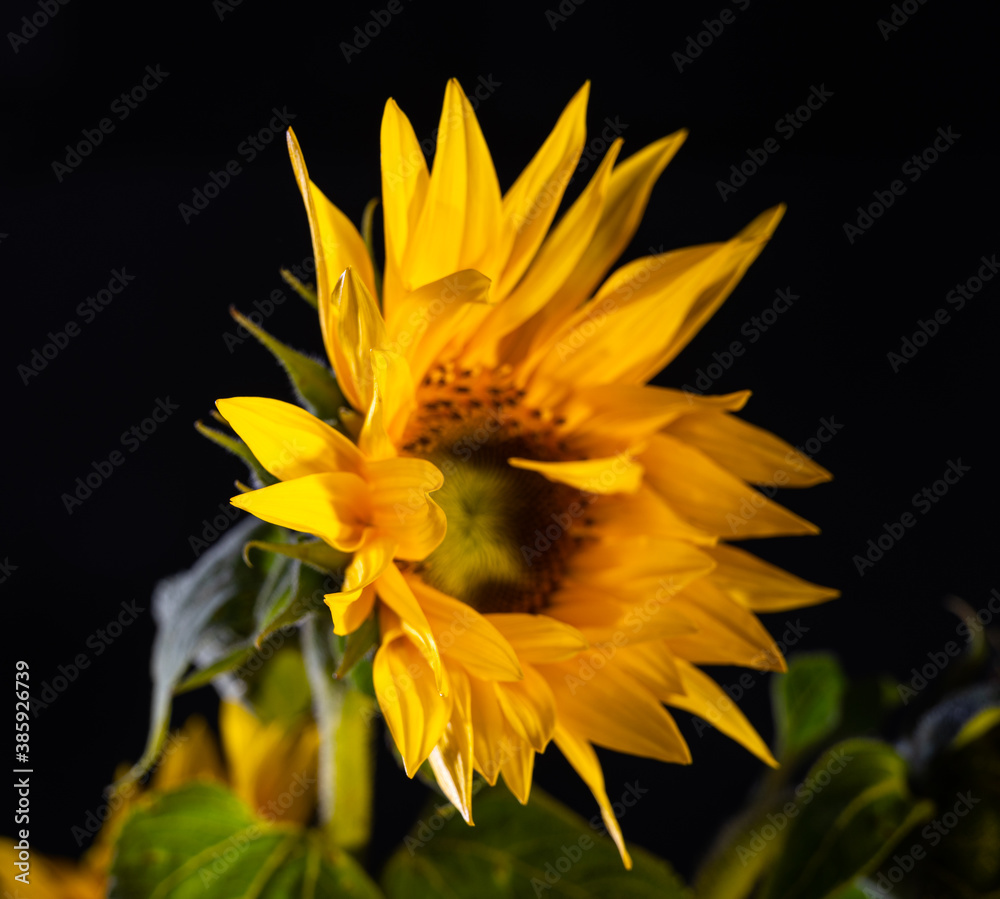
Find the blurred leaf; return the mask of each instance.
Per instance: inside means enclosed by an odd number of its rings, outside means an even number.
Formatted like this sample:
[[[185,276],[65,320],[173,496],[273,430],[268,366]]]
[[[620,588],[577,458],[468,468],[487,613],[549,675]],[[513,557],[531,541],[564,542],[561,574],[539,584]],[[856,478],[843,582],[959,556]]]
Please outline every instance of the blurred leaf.
[[[909,762],[918,778],[923,778],[936,757],[949,750],[955,748],[954,744],[962,735],[963,729],[983,713],[988,713],[986,718],[980,720],[976,728],[990,722],[990,710],[1000,709],[1000,684],[993,682],[974,686],[948,696],[923,715],[910,737],[901,741],[898,746],[900,752]]]
[[[260,603],[255,611],[256,623],[255,641],[258,646],[274,632],[302,621],[307,615],[318,612],[330,615],[323,600],[324,595],[334,591],[338,585],[329,579],[330,576],[296,562],[289,567],[292,575],[288,586],[270,595],[262,594]]]
[[[311,712],[311,693],[301,653],[296,645],[279,649],[271,659],[254,674],[248,684],[250,702],[257,717],[266,723],[278,719],[286,721],[296,719]]]
[[[230,313],[235,320],[252,334],[275,358],[287,373],[297,396],[306,409],[324,420],[336,420],[339,415],[339,408],[348,404],[333,375],[326,365],[290,347],[278,340],[237,311],[234,307],[230,307]]]
[[[324,850],[315,835],[289,826],[273,825],[255,817],[241,801],[219,784],[196,783],[167,794],[136,810],[127,820],[118,839],[111,874],[110,899],[188,899],[194,895],[206,899],[308,899],[333,899],[344,896],[380,898],[381,892],[346,852]]]
[[[794,759],[832,733],[841,720],[842,702],[847,681],[834,655],[823,653],[797,655],[790,659],[787,673],[775,676],[772,680],[772,699],[774,710],[778,756],[783,762]]]
[[[499,787],[480,793],[474,801],[475,828],[469,827],[449,804],[444,812],[432,807],[385,866],[381,883],[389,899],[483,899],[487,897],[624,897],[655,897],[659,899],[688,899],[692,895],[664,861],[637,847],[629,847],[635,867],[627,872],[612,841],[535,786],[528,805],[523,808],[506,789]]]
[[[906,833],[933,813],[933,803],[915,799],[908,790],[906,762],[889,745],[873,740],[848,740],[833,747],[819,759],[795,792],[798,811],[788,822],[788,833],[783,852],[766,880],[759,899],[826,899],[878,865]]]
[[[153,765],[162,747],[169,721],[172,694],[197,656],[202,667],[212,666],[223,660],[234,667],[239,664],[245,636],[233,631],[224,613],[227,606],[235,607],[231,616],[238,619],[252,612],[260,592],[269,588],[275,574],[271,565],[250,570],[242,561],[241,548],[250,539],[273,539],[281,530],[252,518],[235,525],[201,556],[192,568],[159,582],[154,590],[152,608],[157,630],[152,649],[151,674],[153,685],[150,727],[145,750],[141,759],[129,774],[131,778],[139,777]]]

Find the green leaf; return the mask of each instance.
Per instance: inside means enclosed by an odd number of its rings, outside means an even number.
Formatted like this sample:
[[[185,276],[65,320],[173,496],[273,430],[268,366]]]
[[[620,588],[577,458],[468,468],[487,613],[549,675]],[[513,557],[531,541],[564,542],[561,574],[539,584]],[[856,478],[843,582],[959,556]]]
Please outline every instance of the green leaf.
[[[285,825],[273,825],[255,817],[241,801],[221,785],[196,782],[162,796],[131,813],[118,837],[111,873],[110,899],[290,899],[294,897],[325,899],[346,896],[375,899],[383,894],[346,852],[324,850],[316,835]]]
[[[128,776],[135,779],[150,769],[161,751],[169,723],[172,695],[196,657],[202,667],[214,666],[222,660],[233,667],[241,663],[239,649],[245,646],[247,634],[237,631],[244,618],[250,620],[260,592],[269,590],[289,562],[281,557],[273,557],[277,562],[251,570],[241,560],[241,548],[250,539],[275,539],[282,530],[254,519],[247,519],[233,526],[217,543],[208,549],[191,569],[159,582],[154,590],[152,608],[157,630],[152,649],[151,672],[153,687],[150,728],[143,756]]]
[[[631,847],[634,869],[626,872],[615,846],[587,822],[535,787],[528,805],[523,808],[505,788],[494,788],[479,794],[472,803],[476,827],[469,827],[450,805],[442,811],[431,807],[387,864],[380,881],[389,899],[480,899],[484,897],[602,897],[655,897],[659,899],[686,899],[691,895],[666,862],[639,848]]]
[[[785,763],[796,758],[831,734],[840,722],[846,681],[839,664],[833,655],[825,653],[799,654],[789,660],[789,671],[772,679],[772,691],[778,752],[778,758]]]
[[[933,813],[933,803],[913,798],[908,786],[906,761],[890,746],[879,741],[858,739],[841,742],[823,755],[795,791],[795,814],[776,819],[789,829],[784,847],[760,894],[760,899],[830,899],[861,875],[872,872],[906,833]],[[757,839],[767,841],[763,828]]]
[[[294,291],[315,309],[318,309],[318,300],[315,288],[311,285],[305,285],[287,269],[281,267],[280,272],[282,279],[291,286]]]
[[[324,364],[284,344],[231,307],[230,313],[234,319],[256,337],[272,354],[286,371],[298,398],[309,411],[325,420],[338,420],[340,407],[348,405],[332,373]]]
[[[271,635],[281,629],[300,622],[309,614],[320,612],[329,617],[329,612],[324,603],[324,595],[335,591],[339,582],[332,581],[329,575],[295,562],[290,567],[291,577],[288,586],[269,595],[263,594],[255,612],[256,624],[255,642],[258,647]],[[281,544],[267,544],[274,547]]]

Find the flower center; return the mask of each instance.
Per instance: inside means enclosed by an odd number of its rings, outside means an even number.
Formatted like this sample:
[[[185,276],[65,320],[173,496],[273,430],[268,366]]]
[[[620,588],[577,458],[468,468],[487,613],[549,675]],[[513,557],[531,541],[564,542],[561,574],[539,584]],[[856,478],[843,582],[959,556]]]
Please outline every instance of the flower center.
[[[505,383],[507,371],[485,373],[444,366],[429,373],[418,390],[418,409],[407,424],[403,450],[431,461],[444,473],[444,486],[432,496],[446,513],[448,524],[445,540],[430,556],[413,567],[428,584],[475,607],[479,612],[542,612],[559,584],[570,556],[586,538],[586,509],[591,497],[576,488],[551,482],[537,473],[511,467],[507,461],[511,456],[554,462],[569,457],[559,438],[558,420],[522,404],[523,393]]]

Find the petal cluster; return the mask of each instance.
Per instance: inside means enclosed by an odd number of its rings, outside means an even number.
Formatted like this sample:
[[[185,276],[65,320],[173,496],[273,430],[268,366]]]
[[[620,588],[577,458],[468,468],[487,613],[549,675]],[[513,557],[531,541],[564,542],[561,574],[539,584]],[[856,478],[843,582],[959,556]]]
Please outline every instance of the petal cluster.
[[[294,133],[287,135],[295,174],[306,206],[316,261],[320,326],[331,365],[348,403],[336,428],[287,403],[253,397],[219,400],[220,412],[279,483],[235,497],[233,503],[265,520],[315,535],[352,556],[341,591],[327,597],[336,633],[350,633],[374,613],[381,629],[373,680],[381,709],[410,776],[427,761],[442,788],[471,824],[473,771],[527,801],[535,756],[554,741],[596,796],[607,826],[629,863],[593,746],[684,764],[691,755],[666,705],[703,717],[771,765],[775,760],[747,720],[698,665],[722,663],[781,671],[782,655],[754,613],[794,608],[831,598],[837,592],[800,580],[730,544],[741,538],[816,533],[815,527],[776,503],[753,485],[807,486],[829,479],[828,473],[782,440],[737,418],[750,392],[711,397],[646,385],[708,321],[764,247],[784,213],[781,205],[764,213],[729,240],[642,257],[608,274],[636,231],[655,181],[686,138],[680,130],[621,160],[618,139],[557,222],[555,216],[584,149],[588,84],[571,99],[544,144],[504,194],[474,111],[456,80],[448,82],[430,171],[413,128],[393,99],[386,104],[380,135],[386,264],[379,280],[359,232],[311,180]],[[535,577],[540,608],[480,611],[460,588],[444,593],[431,574],[438,547],[459,546],[434,492],[521,541],[533,520],[491,523],[466,489],[458,459],[499,484],[531,485],[538,496],[575,498],[539,524],[537,541],[512,547],[525,561],[516,590]]]

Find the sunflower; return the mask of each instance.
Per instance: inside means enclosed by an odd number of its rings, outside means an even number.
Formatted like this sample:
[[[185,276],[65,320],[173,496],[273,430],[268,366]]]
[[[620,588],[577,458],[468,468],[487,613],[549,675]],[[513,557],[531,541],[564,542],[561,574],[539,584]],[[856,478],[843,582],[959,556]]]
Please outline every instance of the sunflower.
[[[528,800],[535,756],[553,741],[590,788],[627,865],[629,861],[594,746],[686,764],[691,754],[665,704],[701,716],[772,766],[775,760],[754,728],[698,665],[729,664],[783,671],[781,652],[753,613],[795,608],[835,596],[730,545],[732,539],[818,532],[814,526],[770,500],[752,484],[810,485],[830,479],[827,472],[780,439],[735,417],[750,392],[711,396],[647,385],[713,314],[766,243],[784,212],[780,205],[762,214],[730,240],[642,257],[605,276],[634,234],[654,184],[687,135],[679,130],[620,162],[618,139],[555,226],[554,217],[584,149],[588,84],[577,92],[532,160],[504,195],[473,109],[456,80],[447,84],[431,172],[411,124],[391,98],[386,105],[380,133],[386,264],[378,276],[361,234],[310,180],[295,134],[287,132],[291,159],[308,215],[316,266],[320,325],[328,357],[347,402],[336,428],[292,404],[252,396],[218,400],[219,411],[278,482],[234,497],[232,503],[266,521],[314,535],[351,556],[340,592],[326,596],[336,634],[350,634],[375,614],[380,636],[373,662],[374,692],[409,777],[427,761],[443,791],[471,825],[474,770],[494,785],[499,775],[522,804]]]

